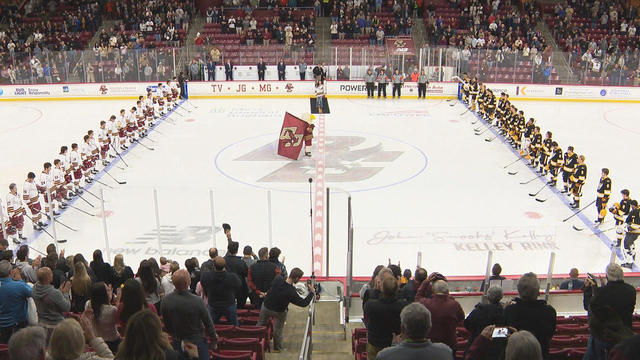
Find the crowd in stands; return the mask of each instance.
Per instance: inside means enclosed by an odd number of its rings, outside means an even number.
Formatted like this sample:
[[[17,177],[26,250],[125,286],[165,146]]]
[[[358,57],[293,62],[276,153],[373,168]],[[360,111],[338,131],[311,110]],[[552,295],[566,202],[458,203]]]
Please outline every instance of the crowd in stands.
[[[638,7],[619,1],[598,2],[600,1],[586,2],[571,1],[567,3],[556,3],[553,7],[549,6],[544,10],[550,15],[546,22],[554,31],[558,45],[565,51],[571,53],[570,63],[580,82],[589,84],[620,85],[638,85],[640,77],[640,55],[638,49],[640,37],[637,33],[638,19]]]
[[[408,269],[403,272],[399,266],[390,263],[386,266],[380,265],[376,267],[370,281],[360,291],[363,307],[365,329],[356,329],[352,334],[353,348],[357,359],[377,359],[454,359],[477,360],[483,359],[532,360],[571,358],[600,359],[635,359],[640,342],[640,335],[632,335],[640,329],[640,323],[633,316],[636,299],[636,288],[624,282],[622,268],[613,262],[606,267],[606,280],[589,277],[584,281],[579,279],[578,269],[572,269],[568,280],[561,284],[560,288],[583,291],[584,306],[588,313],[583,324],[571,323],[572,319],[558,317],[555,309],[540,297],[540,282],[534,273],[525,273],[517,282],[517,298],[504,299],[500,264],[493,265],[492,274],[482,300],[466,317],[461,306],[450,293],[446,277],[438,272],[429,273],[419,266],[413,275]],[[580,357],[567,357],[573,353]],[[574,334],[585,334],[580,337]]]
[[[230,225],[223,224],[228,241],[227,253],[222,257],[216,248],[209,249],[209,259],[200,264],[197,258],[187,259],[183,265],[163,257],[142,260],[136,271],[126,265],[121,254],[116,255],[112,265],[106,262],[100,250],[94,250],[91,263],[81,254],[66,256],[64,250],[58,253],[54,244],[50,244],[42,256],[30,257],[31,248],[26,244],[10,251],[5,240],[0,241],[0,356],[7,346],[11,359],[34,360],[50,359],[55,360],[100,359],[210,359],[239,344],[251,349],[251,344],[262,344],[257,359],[264,359],[264,349],[270,349],[269,340],[274,339],[273,351],[283,351],[283,329],[289,304],[307,306],[314,298],[315,288],[298,283],[304,274],[296,267],[288,272],[278,248],[261,248],[257,257],[250,246],[244,247],[242,256],[238,256],[239,243],[232,240]],[[245,340],[233,343],[234,335],[243,331]]]

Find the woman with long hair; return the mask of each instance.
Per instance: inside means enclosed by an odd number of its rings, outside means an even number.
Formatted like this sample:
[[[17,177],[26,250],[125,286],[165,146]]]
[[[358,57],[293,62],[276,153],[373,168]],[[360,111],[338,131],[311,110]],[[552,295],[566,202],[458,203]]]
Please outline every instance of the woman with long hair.
[[[49,342],[48,353],[46,357],[47,360],[106,360],[115,358],[102,338],[96,336],[90,322],[84,315],[77,319],[66,319],[57,325],[52,334]],[[91,346],[93,351],[87,351],[87,345]]]
[[[92,322],[96,335],[103,338],[113,353],[116,353],[121,340],[117,327],[119,321],[116,307],[111,304],[112,293],[110,285],[107,285],[103,282],[98,282],[93,284],[91,288],[90,299],[86,304],[84,313]]]
[[[158,308],[164,294],[158,278],[154,275],[152,265],[148,260],[143,260],[140,265],[138,271],[136,280],[140,282],[144,291],[146,301],[151,304]]]
[[[125,331],[125,335],[115,359],[122,360],[174,360],[197,359],[198,355],[197,349],[195,345],[188,342],[184,342],[184,349],[187,353],[188,357],[175,351],[170,344],[167,334],[162,332],[162,325],[158,316],[150,310],[144,310],[138,312],[130,318]]]
[[[87,272],[87,269],[84,262],[79,261],[74,264],[74,274],[71,278],[72,283],[71,288],[72,297],[71,304],[71,312],[80,313],[84,311],[85,305],[89,298],[92,281]]]
[[[94,273],[96,278],[96,281],[111,285],[113,280],[113,270],[110,264],[104,262],[101,250],[95,250],[93,253],[93,260],[90,265],[90,267]]]
[[[141,284],[134,279],[128,279],[124,284],[119,294],[119,302],[118,313],[121,327],[125,327],[130,317],[139,311],[150,308],[153,312],[156,312],[156,308],[152,305],[146,302],[144,293]]]
[[[119,288],[125,283],[125,281],[134,277],[134,274],[131,267],[124,265],[123,254],[117,254],[114,259],[113,268],[114,268],[114,272],[112,284],[113,289],[117,293]]]

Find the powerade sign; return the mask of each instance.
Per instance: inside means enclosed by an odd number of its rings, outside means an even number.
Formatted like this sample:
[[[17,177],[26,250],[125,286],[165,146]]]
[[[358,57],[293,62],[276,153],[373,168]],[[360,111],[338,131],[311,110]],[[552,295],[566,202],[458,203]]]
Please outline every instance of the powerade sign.
[[[156,85],[150,85],[146,87],[146,92],[151,91],[154,93],[156,93],[158,88],[158,86]]]
[[[339,91],[342,92],[354,92],[359,93],[366,92],[366,85],[362,84],[343,84],[339,86]]]

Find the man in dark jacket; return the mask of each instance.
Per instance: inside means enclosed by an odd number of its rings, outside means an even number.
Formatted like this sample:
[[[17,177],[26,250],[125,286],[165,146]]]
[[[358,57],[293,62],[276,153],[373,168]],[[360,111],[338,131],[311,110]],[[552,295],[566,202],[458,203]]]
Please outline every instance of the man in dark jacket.
[[[251,294],[252,302],[257,309],[261,308],[264,298],[268,292],[275,277],[280,274],[279,269],[275,263],[268,261],[268,256],[269,248],[263,247],[258,251],[259,260],[249,267],[247,279],[248,286],[251,290]]]
[[[633,335],[632,328],[632,318],[636,300],[636,293],[634,287],[624,282],[624,273],[621,267],[614,263],[607,265],[607,284],[598,289],[592,279],[588,279],[589,287],[593,292],[585,291],[586,300],[589,304],[589,322],[591,333],[587,346],[587,355],[593,360],[605,359],[608,351],[620,341]],[[589,293],[594,295],[589,299]]]
[[[225,61],[225,69],[226,81],[233,81],[233,64],[232,64],[230,59],[227,59],[226,63]]]
[[[486,300],[488,301],[478,303],[473,310],[464,321],[465,328],[469,330],[471,334],[468,340],[466,352],[475,339],[482,331],[485,327],[491,325],[504,326],[503,308],[501,302],[503,295],[503,291],[501,287],[493,286],[487,291]],[[487,359],[502,359],[506,341],[500,342],[495,338],[491,345]]]
[[[239,243],[234,241],[230,241],[227,248],[227,253],[224,258],[226,262],[226,270],[229,272],[234,273],[240,278],[241,285],[236,293],[237,307],[241,309],[245,307],[246,302],[248,295],[247,279],[248,273],[248,267],[242,258],[237,255],[239,247]]]
[[[294,285],[298,283],[303,276],[303,272],[298,268],[293,268],[289,276],[286,280],[283,276],[277,276],[273,282],[270,290],[265,297],[257,325],[260,326],[266,326],[273,317],[274,321],[273,329],[274,347],[274,352],[279,352],[283,350],[283,329],[287,316],[288,306],[290,303],[302,307],[306,307],[311,302],[315,295],[315,289],[307,283],[307,288],[309,291],[308,295],[304,298],[299,295]]]
[[[541,346],[543,359],[549,359],[549,343],[556,329],[556,313],[555,309],[543,300],[537,300],[540,293],[540,284],[535,273],[525,273],[519,280],[517,286],[519,297],[515,299],[513,304],[508,305],[504,310],[505,325],[514,327],[518,330],[526,330],[532,333],[538,340]]]
[[[225,259],[221,257],[214,258],[214,267],[213,271],[205,271],[201,277],[202,290],[207,294],[209,311],[214,322],[218,322],[221,317],[225,316],[229,324],[238,326],[236,299],[236,293],[241,289],[241,281],[235,273],[226,271],[226,263]]]
[[[368,359],[375,359],[378,353],[383,349],[391,346],[393,338],[393,334],[399,334],[401,330],[400,314],[402,310],[407,304],[406,299],[398,299],[398,283],[395,277],[391,276],[386,276],[381,282],[381,296],[377,299],[372,299],[367,302],[364,308],[364,315],[367,320],[367,343],[366,347]]]
[[[264,81],[265,79],[266,65],[264,62],[262,56],[259,60],[258,65],[257,63],[258,79],[260,81]]]
[[[278,80],[283,81],[285,80],[286,74],[286,65],[283,60],[283,58],[281,58],[277,65],[278,76]]]
[[[405,299],[410,303],[414,302],[417,290],[419,289],[423,281],[425,281],[427,277],[427,273],[425,269],[421,268],[417,268],[413,279],[408,280],[408,282],[401,288],[400,292],[400,296]]]

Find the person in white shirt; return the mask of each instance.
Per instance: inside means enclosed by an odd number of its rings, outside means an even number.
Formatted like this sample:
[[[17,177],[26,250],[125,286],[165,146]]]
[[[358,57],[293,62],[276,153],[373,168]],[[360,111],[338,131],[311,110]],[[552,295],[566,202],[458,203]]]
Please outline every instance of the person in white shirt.
[[[128,148],[126,144],[127,130],[127,122],[125,116],[125,110],[121,108],[119,116],[116,121],[116,128],[118,133],[120,148],[121,150],[125,150]]]
[[[130,111],[125,118],[126,124],[127,137],[129,138],[130,143],[137,142],[135,128],[136,130],[136,112],[137,110],[135,106],[130,109]]]
[[[92,157],[91,146],[89,142],[90,138],[88,134],[83,137],[83,142],[80,147],[80,155],[82,162],[82,168],[85,180],[85,183],[91,183],[93,180],[91,176],[93,172],[93,164]]]
[[[23,199],[27,204],[31,212],[33,225],[34,230],[41,230],[41,228],[47,226],[47,224],[41,220],[42,216],[41,211],[42,210],[39,195],[39,191],[35,182],[35,178],[36,176],[33,172],[29,172],[26,180],[23,186]]]
[[[73,191],[77,194],[82,194],[83,192],[80,187],[80,181],[83,177],[82,172],[82,160],[79,151],[77,142],[71,145],[71,151],[69,155],[69,162],[73,176]]]
[[[89,136],[90,158],[90,159],[92,163],[92,168],[91,173],[96,174],[99,172],[97,168],[97,162],[100,157],[99,153],[100,149],[97,144],[96,140],[94,137],[94,132],[93,130],[89,130],[87,134]]]
[[[50,210],[53,209],[53,215],[56,216],[60,214],[56,210],[56,205],[53,199],[55,194],[55,188],[53,178],[50,173],[52,165],[48,162],[46,162],[43,167],[44,167],[42,172],[39,177],[37,186],[40,193],[42,192],[45,203],[45,216],[50,217]],[[48,196],[51,195],[51,198]]]
[[[103,168],[108,165],[108,157],[107,153],[109,152],[109,138],[107,134],[106,121],[102,120],[100,123],[100,127],[97,133],[97,139],[99,148],[100,158],[102,161]]]
[[[17,185],[13,182],[9,187],[10,192],[7,195],[6,200],[8,221],[9,223],[9,229],[7,229],[7,235],[14,235],[13,240],[14,243],[19,244],[28,238],[23,236],[24,216],[25,210],[22,205],[22,201],[17,192]]]
[[[322,113],[323,111],[323,99],[325,94],[325,90],[324,85],[322,81],[316,80],[315,85],[316,105],[317,105],[318,113]]]
[[[61,168],[62,164],[59,159],[55,159],[53,167],[50,174],[53,182],[55,191],[51,193],[54,201],[59,207],[61,209],[66,209],[67,205],[64,200],[68,200],[67,195],[67,190],[65,187],[64,170]]]
[[[59,153],[55,159],[60,161],[60,167],[63,172],[64,186],[66,189],[67,196],[67,200],[70,200],[75,195],[73,186],[72,169],[70,161],[70,157],[67,146],[62,146]]]

